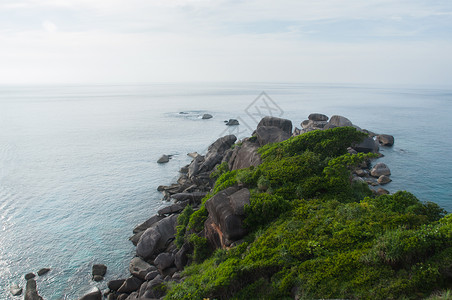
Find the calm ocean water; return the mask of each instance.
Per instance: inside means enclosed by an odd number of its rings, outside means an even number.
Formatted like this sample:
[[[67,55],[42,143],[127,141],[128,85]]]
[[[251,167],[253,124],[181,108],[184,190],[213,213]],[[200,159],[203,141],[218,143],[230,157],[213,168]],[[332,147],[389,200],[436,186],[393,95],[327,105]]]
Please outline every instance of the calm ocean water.
[[[196,151],[205,153],[207,146],[220,136],[233,132],[242,137],[250,135],[260,115],[271,114],[291,119],[296,127],[313,111],[329,115],[338,114],[348,117],[354,124],[375,132],[395,135],[395,147],[380,149],[385,156],[379,160],[388,164],[392,172],[392,182],[385,187],[391,191],[408,190],[424,201],[433,201],[452,212],[452,178],[450,150],[452,146],[452,89],[403,88],[367,86],[276,84],[168,84],[109,86],[0,86],[0,299],[15,299],[8,292],[12,282],[25,286],[24,274],[48,267],[53,270],[37,280],[39,293],[46,299],[76,299],[91,286],[105,287],[108,280],[126,276],[128,265],[135,249],[128,239],[134,226],[151,216],[163,203],[156,189],[159,184],[169,184],[177,179],[179,169],[190,161],[186,153]],[[103,283],[92,283],[90,273],[93,263],[104,263],[109,267]],[[225,127],[223,120],[239,117],[242,125],[233,129]],[[158,165],[156,161],[163,153],[176,155],[168,164]],[[205,121],[198,117],[208,112],[215,117]],[[271,99],[258,97],[264,90]]]

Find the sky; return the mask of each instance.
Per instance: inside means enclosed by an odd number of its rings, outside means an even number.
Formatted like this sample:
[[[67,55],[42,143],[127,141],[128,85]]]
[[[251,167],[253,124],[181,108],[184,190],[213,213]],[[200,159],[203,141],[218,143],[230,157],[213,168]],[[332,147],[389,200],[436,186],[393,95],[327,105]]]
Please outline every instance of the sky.
[[[0,0],[0,84],[111,83],[184,82],[283,82],[383,84],[434,85],[452,86],[452,0],[327,0],[317,1],[295,0],[83,0]]]

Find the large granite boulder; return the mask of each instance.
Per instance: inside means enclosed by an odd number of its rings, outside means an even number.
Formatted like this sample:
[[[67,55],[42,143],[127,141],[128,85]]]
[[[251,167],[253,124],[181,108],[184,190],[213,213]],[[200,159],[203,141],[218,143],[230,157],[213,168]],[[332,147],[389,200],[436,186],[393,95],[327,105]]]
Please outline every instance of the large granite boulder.
[[[233,186],[222,191],[207,201],[206,201],[205,206],[209,213],[209,216],[205,223],[205,234],[210,243],[217,248],[228,246],[234,241],[238,240],[244,236],[247,232],[242,223],[245,215],[244,208],[245,205],[250,204],[250,191],[246,188],[239,190]]]
[[[89,292],[79,299],[82,300],[102,300],[102,294],[98,287],[94,288]]]
[[[144,280],[147,273],[156,270],[156,267],[151,265],[139,257],[134,257],[131,261],[129,265],[129,273],[136,277]]]
[[[291,137],[291,133],[287,133],[287,132],[278,127],[272,126],[259,126],[256,131],[256,134],[257,140],[260,146],[266,145],[266,144],[270,143],[281,142],[290,138]]]
[[[127,278],[118,290],[119,293],[131,293],[138,290],[143,282],[142,280],[136,277],[132,276],[128,277],[130,278]]]
[[[174,259],[175,266],[176,266],[178,270],[181,270],[187,265],[188,261],[188,255],[191,249],[189,244],[188,243],[184,243],[180,249],[176,252]]]
[[[157,268],[162,271],[163,270],[173,265],[174,263],[175,258],[173,253],[170,253],[165,252],[161,253],[155,258],[154,263]]]
[[[125,280],[126,279],[119,279],[117,280],[112,280],[107,283],[107,287],[112,291],[116,291],[124,284]]]
[[[260,122],[258,123],[257,128],[258,129],[263,126],[269,127],[268,126],[280,128],[283,131],[290,135],[292,134],[292,123],[290,120],[286,119],[279,118],[275,117],[267,116],[263,118],[262,118]]]
[[[318,113],[312,113],[308,116],[308,120],[317,121],[328,121],[329,118],[326,115]]]
[[[11,284],[10,291],[13,296],[17,296],[22,294],[23,289],[18,285],[17,284],[13,284],[12,286]]]
[[[352,122],[348,119],[345,117],[337,115],[333,115],[335,116],[332,116],[328,123],[326,127],[331,128],[338,127],[353,126]]]
[[[143,284],[143,285],[140,289],[140,294],[139,292],[140,299],[158,299],[165,295],[164,289],[161,289],[160,287],[164,281],[160,275],[159,275],[152,280]]]
[[[26,285],[26,289],[24,297],[24,300],[42,300],[44,299],[40,296],[39,295],[37,291],[37,285],[35,280],[33,279],[28,279]]]
[[[381,163],[377,163],[371,170],[371,176],[378,178],[383,175],[389,176],[391,174],[390,170],[387,166],[386,164],[379,162]]]
[[[234,149],[230,159],[228,163],[230,170],[235,170],[245,168],[252,166],[257,166],[262,163],[261,156],[257,151],[259,147],[259,144],[248,139],[245,139],[241,146],[237,145]]]
[[[211,171],[215,166],[221,162],[226,151],[234,144],[237,139],[235,135],[228,135],[218,139],[212,144],[209,146],[208,151],[202,164],[199,169],[199,173]]]
[[[371,137],[365,137],[363,141],[358,144],[353,145],[352,148],[358,152],[367,153],[377,153],[379,149],[378,143]]]
[[[152,255],[158,254],[164,250],[168,242],[174,238],[176,232],[177,220],[178,215],[174,214],[161,220],[145,231],[141,237],[137,245],[136,252],[137,256],[147,259],[152,257]]]
[[[383,134],[379,134],[381,135],[377,135],[377,141],[384,146],[392,146],[394,143],[394,137],[391,135]]]
[[[163,216],[155,215],[149,219],[144,222],[133,229],[133,233],[137,233],[143,231],[151,227],[151,226],[164,218]]]

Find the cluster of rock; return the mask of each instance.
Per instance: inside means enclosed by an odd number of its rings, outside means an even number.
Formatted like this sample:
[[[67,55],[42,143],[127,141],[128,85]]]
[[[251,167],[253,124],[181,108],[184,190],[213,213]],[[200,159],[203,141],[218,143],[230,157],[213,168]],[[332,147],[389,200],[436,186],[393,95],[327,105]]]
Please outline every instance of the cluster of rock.
[[[42,298],[38,293],[37,288],[37,284],[35,279],[36,275],[33,273],[27,273],[24,277],[27,283],[26,284],[25,294],[24,299],[27,300],[42,300]],[[14,284],[10,286],[10,291],[13,296],[18,296],[22,294],[23,290],[23,288],[16,284]],[[42,268],[37,272],[38,276],[42,276],[46,274],[50,271],[50,268]]]
[[[235,135],[228,135],[220,138],[210,145],[207,152],[204,156],[196,153],[190,154],[193,158],[190,164],[181,168],[178,182],[168,186],[158,186],[165,200],[172,201],[171,205],[159,210],[157,214],[135,228],[130,239],[136,247],[136,255],[130,262],[129,269],[130,277],[108,282],[108,290],[104,294],[109,300],[157,299],[163,297],[165,292],[161,285],[166,282],[182,282],[181,272],[186,265],[190,263],[193,250],[191,243],[184,243],[179,249],[175,244],[177,221],[179,214],[188,204],[197,210],[206,194],[211,191],[215,182],[210,176],[220,164],[227,163],[230,170],[245,168],[261,164],[258,148],[269,143],[280,142],[288,139],[292,136],[317,129],[321,130],[341,126],[353,126],[362,131],[343,116],[334,116],[328,121],[328,117],[321,114],[311,114],[307,120],[301,123],[302,129],[296,129],[292,133],[292,121],[274,117],[265,117],[259,123],[252,137],[244,139],[238,143]],[[201,232],[192,232],[206,239],[212,248],[225,248],[238,244],[247,233],[242,223],[245,216],[244,207],[250,203],[250,190],[241,186],[234,186],[221,191],[204,203],[209,215]],[[371,170],[366,169],[367,165],[354,171],[356,178],[377,177],[383,184],[383,176],[390,176],[389,169],[380,163]],[[362,130],[368,134],[368,140],[349,148],[349,152],[378,152],[378,144],[382,143],[376,134]]]

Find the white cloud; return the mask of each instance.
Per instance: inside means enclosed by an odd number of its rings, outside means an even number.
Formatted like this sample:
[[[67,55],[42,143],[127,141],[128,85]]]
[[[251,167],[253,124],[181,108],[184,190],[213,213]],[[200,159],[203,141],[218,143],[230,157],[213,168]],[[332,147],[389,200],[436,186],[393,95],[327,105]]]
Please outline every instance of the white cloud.
[[[42,26],[46,32],[52,33],[56,32],[58,28],[57,27],[53,22],[47,20],[42,22]]]
[[[257,0],[242,1],[210,0],[131,0],[126,2],[121,0],[33,0],[11,1],[5,0],[0,5],[0,60],[0,82],[138,82],[161,81],[262,81],[357,82],[380,83],[389,82],[410,83],[452,83],[452,40],[440,35],[436,37],[423,33],[426,28],[433,27],[438,33],[445,23],[429,23],[424,20],[435,15],[445,19],[450,18],[451,5],[444,1],[442,5],[421,1],[388,0],[348,1],[329,0],[320,2],[287,0],[283,1]],[[27,18],[19,18],[24,11]],[[448,28],[441,29],[447,33],[452,27]],[[40,25],[40,30],[36,30],[36,24]],[[281,30],[272,30],[279,26]]]

